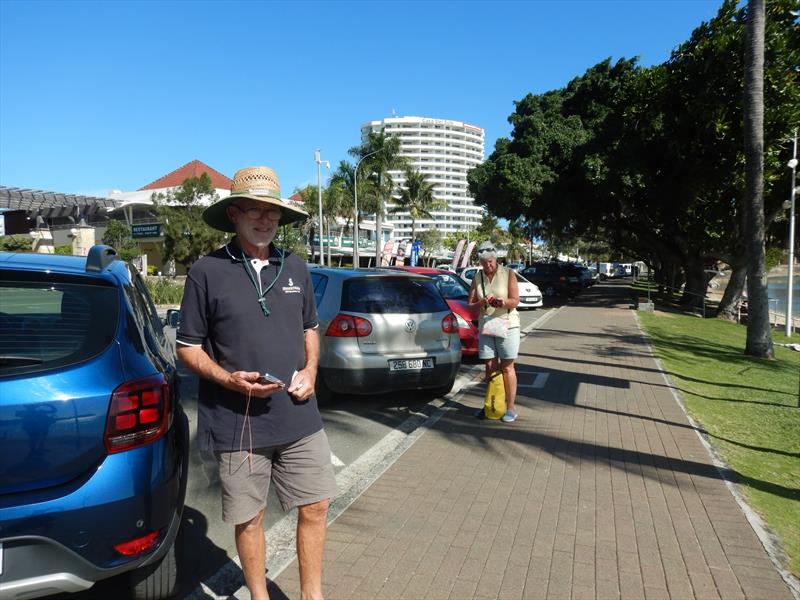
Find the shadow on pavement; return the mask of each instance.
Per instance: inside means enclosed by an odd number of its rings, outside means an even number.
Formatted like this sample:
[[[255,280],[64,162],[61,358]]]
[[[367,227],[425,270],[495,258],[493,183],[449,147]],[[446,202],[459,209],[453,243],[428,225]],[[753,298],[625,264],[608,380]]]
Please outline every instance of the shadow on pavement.
[[[487,452],[498,452],[491,443],[493,439],[502,439],[518,443],[520,447],[516,452],[526,456],[525,446],[533,446],[573,464],[581,460],[604,461],[612,468],[624,471],[635,470],[645,477],[666,485],[677,486],[677,482],[669,475],[670,471],[716,480],[724,480],[744,484],[761,491],[794,500],[800,499],[800,489],[792,488],[753,478],[729,468],[720,471],[712,464],[663,456],[637,450],[618,448],[582,441],[575,441],[544,430],[556,428],[544,425],[542,430],[523,429],[525,416],[512,425],[497,421],[479,420],[474,417],[475,408],[482,404],[485,386],[481,385],[466,393],[463,399],[472,399],[470,405],[455,401],[451,401],[451,407],[457,410],[445,414],[434,427],[446,435],[462,439],[466,447],[482,446]],[[528,402],[518,402],[536,411],[536,406]]]

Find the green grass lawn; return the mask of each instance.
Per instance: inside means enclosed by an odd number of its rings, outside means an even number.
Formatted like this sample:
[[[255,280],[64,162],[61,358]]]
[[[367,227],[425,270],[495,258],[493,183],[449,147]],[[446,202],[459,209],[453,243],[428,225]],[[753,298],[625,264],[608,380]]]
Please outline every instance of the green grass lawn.
[[[687,409],[695,420],[707,431],[710,440],[730,467],[737,473],[742,494],[780,539],[788,558],[787,568],[800,576],[800,407],[800,352],[775,346],[775,360],[754,359],[743,355],[746,336],[746,327],[713,318],[703,319],[691,315],[657,311],[653,313],[639,312],[643,326],[650,337],[655,351],[679,388]],[[800,342],[800,334],[790,338],[775,333],[775,342]]]

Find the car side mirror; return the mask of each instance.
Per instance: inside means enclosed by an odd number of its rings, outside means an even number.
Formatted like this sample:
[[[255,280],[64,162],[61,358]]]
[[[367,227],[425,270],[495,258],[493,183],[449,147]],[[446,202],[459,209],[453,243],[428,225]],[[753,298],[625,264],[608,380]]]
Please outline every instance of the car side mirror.
[[[180,324],[180,309],[168,309],[166,316],[164,320],[164,325],[167,326],[177,328]]]

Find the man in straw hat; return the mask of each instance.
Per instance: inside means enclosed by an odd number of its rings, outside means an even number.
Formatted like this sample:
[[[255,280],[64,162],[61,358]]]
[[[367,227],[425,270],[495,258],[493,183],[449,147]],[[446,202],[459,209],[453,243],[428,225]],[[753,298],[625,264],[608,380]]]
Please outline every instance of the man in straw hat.
[[[321,568],[329,499],[337,493],[330,450],[314,394],[319,352],[318,324],[312,283],[304,260],[273,245],[278,226],[303,220],[309,216],[281,199],[276,173],[266,167],[251,167],[236,172],[230,195],[207,208],[202,215],[206,223],[219,230],[237,233],[230,243],[194,263],[187,277],[177,338],[179,359],[200,378],[197,439],[201,450],[214,450],[221,482],[223,520],[235,525],[235,540],[247,584],[253,599],[268,598],[265,571],[266,555],[263,522],[268,487],[272,481],[284,511],[298,506],[297,540],[302,598],[321,598]]]

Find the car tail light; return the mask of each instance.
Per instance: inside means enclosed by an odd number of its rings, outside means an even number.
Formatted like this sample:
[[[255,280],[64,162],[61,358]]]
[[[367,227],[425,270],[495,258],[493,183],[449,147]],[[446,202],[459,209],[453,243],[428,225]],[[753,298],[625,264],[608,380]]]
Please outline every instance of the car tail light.
[[[331,322],[325,334],[331,337],[364,337],[370,335],[372,331],[372,326],[369,320],[356,316],[339,313]]]
[[[105,435],[105,445],[108,452],[113,453],[123,451],[150,443],[162,437],[171,424],[171,414],[169,404],[169,386],[163,376],[159,375],[126,382],[115,389],[112,395],[107,419]]]
[[[155,531],[146,535],[129,541],[114,545],[114,549],[119,553],[125,556],[137,556],[151,549],[155,544],[159,535],[159,531]]]
[[[455,315],[452,312],[443,318],[441,323],[442,331],[449,334],[458,332],[458,322]]]
[[[559,279],[560,282],[564,282],[566,281],[566,277],[564,276],[560,276]]]

